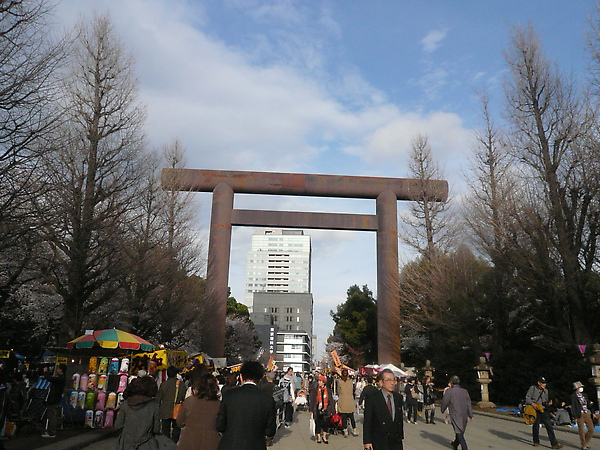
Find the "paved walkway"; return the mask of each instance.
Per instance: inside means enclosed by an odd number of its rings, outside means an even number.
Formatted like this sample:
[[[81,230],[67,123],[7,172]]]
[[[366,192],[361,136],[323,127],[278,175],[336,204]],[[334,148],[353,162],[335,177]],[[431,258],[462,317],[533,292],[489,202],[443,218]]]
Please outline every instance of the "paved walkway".
[[[531,427],[526,425],[518,418],[507,417],[501,418],[497,415],[477,413],[467,427],[466,438],[470,449],[522,449],[531,448]],[[333,450],[352,449],[357,450],[362,448],[362,416],[357,415],[358,429],[360,436],[344,438],[343,435],[331,435],[329,439],[330,445],[318,444],[309,434],[309,412],[297,412],[292,427],[279,429],[272,450],[299,450],[310,449]],[[40,438],[28,440],[24,438],[4,442],[7,450],[40,448],[48,450],[82,449],[93,450],[102,450],[115,448],[117,439],[113,430],[102,430],[81,431],[78,435],[73,430],[65,430],[58,433],[73,433],[73,435],[59,441],[44,440]],[[451,448],[450,443],[454,436],[451,426],[443,423],[438,411],[436,425],[425,424],[422,420],[417,424],[405,424],[405,435],[404,446],[405,450],[425,450],[441,448]],[[576,429],[564,427],[555,427],[557,438],[563,444],[565,449],[580,449],[579,438]],[[550,447],[544,427],[540,431],[542,449]],[[600,449],[600,433],[597,433],[592,443],[592,448]]]
[[[469,423],[466,434],[467,441],[470,449],[520,449],[532,448],[531,427],[526,425],[519,419],[508,418],[504,419],[497,416],[476,414],[475,418]],[[330,445],[318,444],[309,434],[309,412],[298,412],[295,416],[295,421],[289,429],[279,428],[272,450],[299,450],[310,449],[331,450],[362,449],[362,416],[356,414],[358,430],[360,435],[356,437],[350,436],[346,438],[341,435],[331,435],[329,439]],[[438,419],[435,425],[425,424],[422,420],[416,424],[405,424],[405,431],[404,450],[426,450],[440,448],[451,448],[450,441],[454,439],[454,434],[451,426],[443,423],[442,419]],[[580,449],[579,438],[576,430],[563,427],[555,427],[556,433],[559,442],[563,443],[565,449]],[[116,442],[116,438],[112,438],[86,447],[87,450],[103,450],[112,447]],[[540,431],[542,448],[551,448],[544,427]],[[600,449],[600,439],[594,439],[592,447]]]

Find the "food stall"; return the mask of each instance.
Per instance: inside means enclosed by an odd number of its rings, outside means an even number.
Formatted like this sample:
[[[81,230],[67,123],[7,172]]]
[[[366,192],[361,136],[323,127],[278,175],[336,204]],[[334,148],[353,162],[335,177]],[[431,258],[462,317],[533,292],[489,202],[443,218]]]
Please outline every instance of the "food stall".
[[[154,348],[151,343],[131,333],[113,328],[89,332],[67,343],[67,351],[57,352],[56,363],[67,363],[67,382],[65,391],[69,394],[63,408],[65,418],[73,422],[84,422],[86,426],[94,428],[111,427],[123,398],[123,394],[129,383],[137,373],[131,371],[130,363],[134,351],[141,351],[151,352]]]

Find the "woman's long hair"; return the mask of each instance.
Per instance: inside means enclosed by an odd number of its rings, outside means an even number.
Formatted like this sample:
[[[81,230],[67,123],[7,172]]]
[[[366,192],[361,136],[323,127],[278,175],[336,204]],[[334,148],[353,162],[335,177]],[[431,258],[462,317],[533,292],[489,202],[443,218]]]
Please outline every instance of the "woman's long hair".
[[[211,374],[206,374],[201,376],[198,380],[194,390],[197,394],[198,398],[202,399],[203,398],[207,400],[219,400],[219,390],[217,381],[215,377]]]

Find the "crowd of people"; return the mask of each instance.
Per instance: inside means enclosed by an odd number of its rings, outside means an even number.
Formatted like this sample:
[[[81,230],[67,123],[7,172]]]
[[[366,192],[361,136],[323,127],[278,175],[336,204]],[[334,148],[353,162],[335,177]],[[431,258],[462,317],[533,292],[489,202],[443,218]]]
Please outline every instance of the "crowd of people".
[[[284,371],[267,371],[257,361],[248,361],[242,365],[239,372],[220,373],[198,363],[183,375],[173,366],[167,368],[167,379],[160,384],[143,370],[128,384],[114,427],[123,429],[118,440],[118,449],[136,448],[141,449],[168,448],[196,449],[266,448],[271,445],[278,428],[290,428],[297,410],[309,411],[313,439],[318,443],[328,444],[331,436],[359,436],[355,414],[363,415],[362,443],[365,449],[383,450],[402,449],[405,425],[419,423],[435,425],[436,404],[440,409],[444,422],[452,425],[456,437],[451,443],[453,448],[468,449],[465,434],[468,422],[473,418],[472,402],[467,390],[463,389],[457,376],[451,377],[443,390],[438,389],[431,378],[397,377],[389,368],[379,372],[377,377],[350,375],[347,368],[301,374],[290,368]],[[597,417],[580,381],[573,383],[573,393],[567,402],[550,398],[545,377],[541,377],[528,390],[522,406],[528,405],[535,418],[532,424],[533,446],[540,446],[539,425],[545,425],[552,448],[561,448],[553,429],[556,424],[578,425],[582,449],[588,449]],[[54,437],[58,423],[58,408],[65,385],[66,366],[60,364],[53,373],[45,369],[38,377],[50,383],[44,403],[46,407],[45,437]],[[4,424],[12,409],[23,408],[28,389],[32,384],[29,374],[10,378],[0,370],[0,424]]]

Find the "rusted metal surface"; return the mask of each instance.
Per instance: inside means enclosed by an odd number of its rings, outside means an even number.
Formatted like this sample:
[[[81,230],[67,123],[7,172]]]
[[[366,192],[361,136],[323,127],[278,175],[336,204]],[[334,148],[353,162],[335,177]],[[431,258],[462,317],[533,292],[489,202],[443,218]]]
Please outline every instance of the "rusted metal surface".
[[[233,209],[232,225],[239,226],[275,227],[280,228],[297,228],[320,229],[343,230],[377,231],[377,215],[361,215],[357,214],[302,212],[252,210]]]
[[[389,190],[393,192],[398,200],[414,200],[421,196],[424,191],[429,199],[436,201],[446,200],[448,195],[448,183],[444,180],[430,180],[426,182],[424,188],[419,180],[399,178],[394,178],[288,173],[233,171],[193,169],[182,169],[164,168],[162,172],[162,182],[165,189],[187,190],[201,192],[210,192],[221,182],[227,183],[236,193],[245,193],[349,198],[363,198],[376,199],[382,192]]]
[[[435,180],[427,182],[424,190],[421,181],[408,179],[299,174],[179,169],[162,169],[163,189],[213,192],[212,212],[209,245],[207,283],[208,288],[202,346],[204,351],[214,357],[224,357],[226,304],[227,298],[232,225],[376,231],[377,235],[378,359],[380,364],[389,363],[400,364],[401,360],[399,301],[399,289],[397,211],[397,200],[415,200],[424,194],[431,200],[446,200],[448,193],[447,181]],[[370,215],[248,210],[233,210],[234,192],[245,193],[357,198],[376,198],[376,216]]]
[[[386,190],[377,197],[376,204],[376,210],[378,219],[377,242],[377,314],[378,336],[378,360],[379,364],[391,363],[397,365],[401,363],[401,353],[399,295],[398,243],[397,220],[397,198],[392,190]]]
[[[207,300],[204,306],[205,322],[203,327],[202,342],[203,351],[215,358],[220,358],[224,356],[226,307],[228,291],[228,278],[229,270],[232,227],[231,223],[234,194],[232,189],[225,183],[220,183],[215,188],[213,193],[207,271]]]

